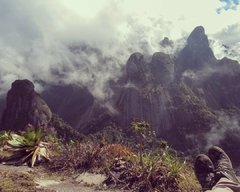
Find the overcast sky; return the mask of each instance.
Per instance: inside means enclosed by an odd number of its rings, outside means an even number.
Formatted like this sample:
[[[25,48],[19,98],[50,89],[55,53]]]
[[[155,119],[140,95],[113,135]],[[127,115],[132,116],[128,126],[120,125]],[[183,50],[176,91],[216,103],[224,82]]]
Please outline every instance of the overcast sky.
[[[97,17],[105,11],[105,21],[108,22],[115,18],[116,24],[125,31],[123,27],[128,23],[129,17],[135,17],[141,19],[142,25],[147,25],[147,18],[161,19],[168,23],[172,30],[165,33],[172,38],[177,38],[181,37],[182,33],[185,32],[189,33],[195,26],[200,25],[204,26],[208,34],[214,34],[218,33],[222,30],[226,31],[233,25],[240,22],[240,17],[239,0],[140,0],[121,0],[117,1],[111,0],[90,0],[86,1],[72,0],[63,1],[65,6],[74,13],[88,20]]]
[[[175,51],[178,47],[183,45],[184,39],[197,25],[202,25],[210,39],[216,40],[212,45],[216,53],[219,58],[223,57],[224,52],[221,45],[223,43],[232,47],[236,50],[240,50],[240,15],[239,0],[0,0],[0,80],[1,86],[0,91],[0,95],[5,93],[9,89],[11,82],[17,79],[27,78],[34,81],[39,91],[44,88],[37,81],[42,80],[50,84],[68,84],[87,85],[89,89],[98,99],[106,99],[106,92],[110,94],[107,83],[109,79],[113,79],[120,75],[121,66],[124,65],[130,54],[138,51],[148,54],[152,54],[157,51],[166,51],[171,52]],[[99,56],[94,53],[85,52],[74,54],[68,49],[69,45],[75,45],[78,44],[86,44],[101,50],[101,55],[102,59],[112,57],[104,63],[100,63]],[[164,50],[159,46],[159,42],[166,36],[176,41],[174,50]]]

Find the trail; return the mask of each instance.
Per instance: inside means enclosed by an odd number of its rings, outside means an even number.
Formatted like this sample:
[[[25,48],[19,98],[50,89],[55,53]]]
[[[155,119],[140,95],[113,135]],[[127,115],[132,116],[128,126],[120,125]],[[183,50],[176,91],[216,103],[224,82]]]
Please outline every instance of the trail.
[[[33,177],[33,179],[37,186],[36,187],[39,191],[44,192],[120,192],[123,190],[113,190],[103,189],[102,181],[104,180],[104,175],[98,174],[86,173],[80,174],[74,177],[75,178],[70,177],[66,177],[64,178],[61,176],[56,174],[52,174],[50,175],[44,171],[44,169],[37,167],[31,168],[27,166],[22,166],[2,165],[0,163],[0,172],[5,172],[18,175],[20,174],[25,175],[29,175]],[[18,179],[16,179],[16,184],[18,181]]]

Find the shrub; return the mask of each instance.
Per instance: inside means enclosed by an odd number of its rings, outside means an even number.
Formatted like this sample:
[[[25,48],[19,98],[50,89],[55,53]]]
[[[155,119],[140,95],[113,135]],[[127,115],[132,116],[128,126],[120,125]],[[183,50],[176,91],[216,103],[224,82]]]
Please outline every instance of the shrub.
[[[7,164],[14,164],[18,165],[26,163],[30,164],[32,168],[34,166],[37,160],[39,160],[39,161],[43,158],[49,160],[50,160],[48,147],[48,143],[42,141],[43,134],[41,129],[35,129],[31,126],[28,126],[26,130],[21,133],[21,135],[13,133],[9,133],[7,137],[7,145],[6,150],[12,152],[12,155],[8,157],[1,159]]]

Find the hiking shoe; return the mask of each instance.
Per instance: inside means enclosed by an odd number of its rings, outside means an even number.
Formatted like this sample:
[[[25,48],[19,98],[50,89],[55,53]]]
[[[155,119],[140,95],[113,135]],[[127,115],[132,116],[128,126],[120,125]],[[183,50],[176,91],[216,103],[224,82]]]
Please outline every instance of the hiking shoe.
[[[199,154],[201,155],[198,155],[195,161],[194,167],[195,173],[196,176],[204,191],[205,190],[212,189],[212,188],[216,183],[215,181],[214,166],[212,162],[208,156],[203,154]]]
[[[210,148],[208,152],[208,156],[209,156],[214,165],[215,170],[216,180],[218,181],[220,178],[225,177],[229,179],[234,182],[239,183],[240,183],[238,179],[234,170],[233,171],[232,163],[230,159],[226,153],[225,154],[224,150],[219,147],[215,146],[214,146]]]

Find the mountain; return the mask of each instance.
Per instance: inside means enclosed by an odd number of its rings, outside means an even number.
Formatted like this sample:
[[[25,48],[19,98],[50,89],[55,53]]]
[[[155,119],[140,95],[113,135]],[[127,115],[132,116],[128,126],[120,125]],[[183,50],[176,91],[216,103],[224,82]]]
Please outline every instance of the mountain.
[[[121,129],[128,131],[130,124],[133,120],[147,121],[156,132],[157,136],[165,139],[176,149],[186,152],[196,153],[212,145],[217,144],[222,146],[230,155],[236,164],[240,165],[240,161],[236,154],[240,154],[240,150],[236,146],[240,146],[240,128],[239,124],[240,110],[240,100],[238,99],[240,94],[240,66],[238,62],[227,58],[217,60],[209,45],[209,41],[204,29],[202,26],[198,26],[192,31],[187,40],[185,47],[176,55],[172,55],[161,52],[154,53],[150,59],[146,59],[144,53],[133,53],[129,58],[126,64],[123,68],[123,72],[117,81],[109,82],[114,95],[106,101],[99,102],[88,90],[87,87],[65,86],[50,86],[41,95],[48,104],[52,111],[60,115],[77,130],[87,134],[100,131],[107,126],[111,126],[117,129]],[[32,117],[29,117],[29,111],[33,111],[35,104],[40,108],[37,114],[45,115],[43,119],[49,119],[48,113],[49,109],[45,104],[39,95],[34,92],[33,85],[25,80],[28,88],[21,90],[17,89],[14,83],[7,97],[7,108],[3,114],[2,123],[3,127],[14,130],[18,124],[18,116],[20,110],[25,123],[34,122]],[[161,42],[161,46],[173,46],[173,42],[166,38]]]
[[[86,118],[80,119],[85,122],[78,128],[87,133],[101,130],[104,127],[111,124],[126,130],[128,130],[131,122],[134,120],[143,120],[149,122],[151,126],[155,129],[158,136],[167,139],[172,146],[177,149],[183,151],[191,151],[191,153],[196,153],[200,150],[215,144],[221,145],[230,155],[233,159],[235,163],[240,164],[239,158],[233,155],[240,152],[237,148],[231,147],[240,144],[240,128],[239,123],[230,119],[238,119],[239,115],[239,99],[240,91],[239,87],[240,75],[240,66],[238,62],[227,58],[217,60],[213,52],[209,46],[209,41],[202,26],[195,28],[188,38],[186,45],[179,54],[174,56],[159,52],[154,53],[150,61],[146,60],[143,54],[139,53],[135,53],[130,56],[123,70],[123,74],[116,83],[112,83],[112,89],[115,93],[110,102],[117,113],[112,114],[105,108],[92,107]],[[234,138],[231,143],[226,141],[230,138]],[[229,120],[223,123],[222,118]]]
[[[29,124],[39,127],[47,128],[48,124],[52,117],[52,113],[46,102],[42,99],[40,95],[35,92],[33,83],[31,81],[24,79],[26,80],[17,80],[12,83],[12,87],[7,94],[7,98],[6,107],[3,113],[2,118],[1,125],[2,129],[15,131],[18,130],[23,130]]]
[[[206,36],[204,28],[201,26],[197,26],[192,32],[189,36],[187,40],[187,44],[186,45],[180,53],[177,58],[175,68],[176,66],[176,77],[181,77],[182,73],[187,70],[189,70],[196,71],[201,70],[205,67],[209,67],[212,64],[216,62],[216,59],[213,53],[213,52],[209,46],[209,41],[207,36]]]
[[[86,113],[86,112],[89,108],[94,102],[94,98],[91,94],[87,89],[87,88],[78,87],[70,85],[68,86],[64,86],[58,85],[60,86],[52,86],[48,87],[45,91],[41,93],[42,98],[47,102],[52,111],[62,117],[64,117],[65,122],[69,122],[73,125],[77,125],[81,116]]]

